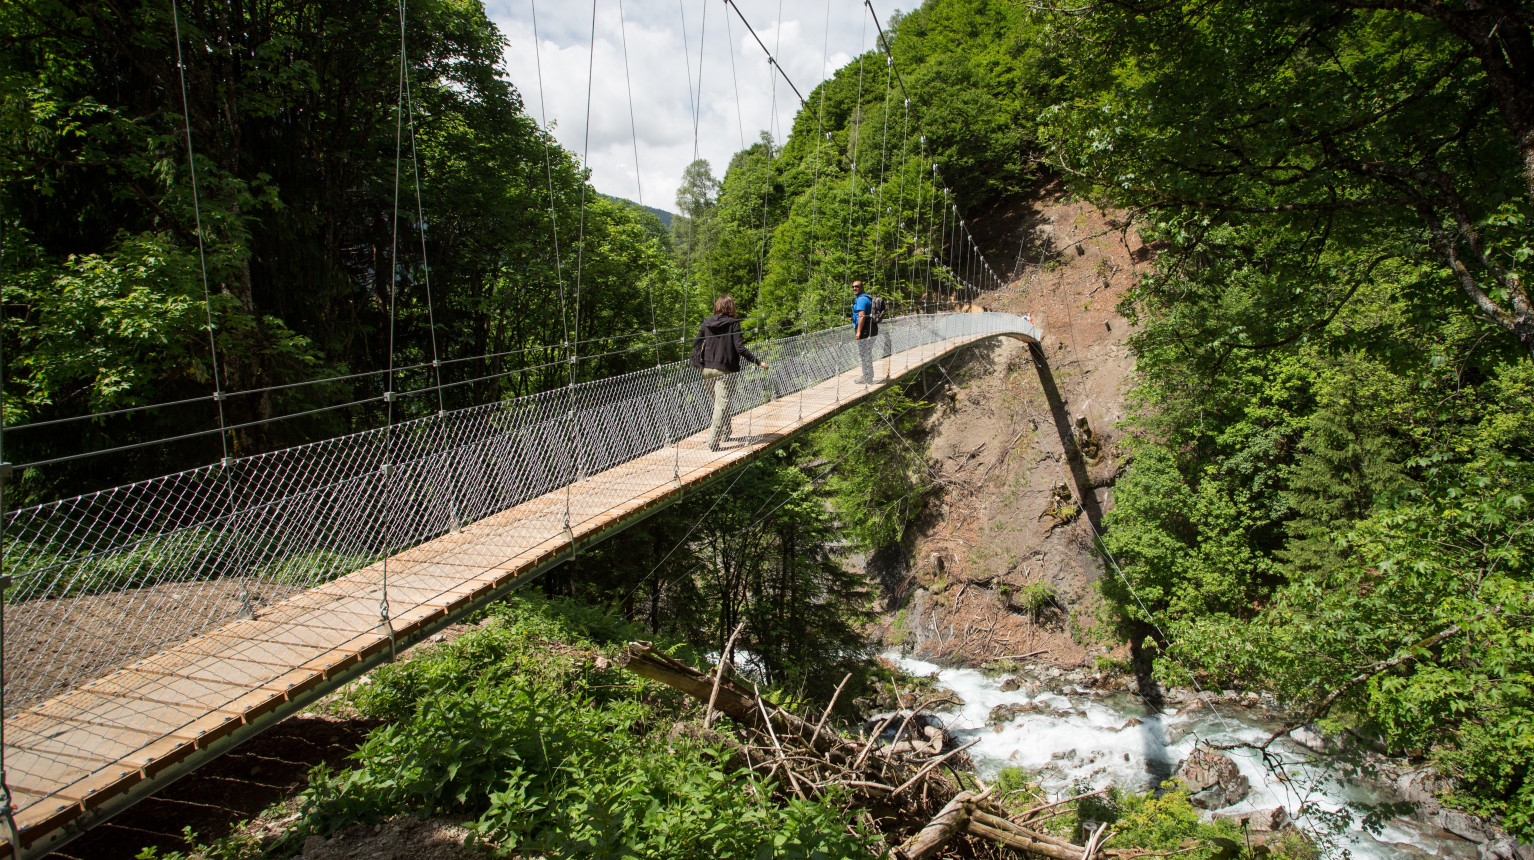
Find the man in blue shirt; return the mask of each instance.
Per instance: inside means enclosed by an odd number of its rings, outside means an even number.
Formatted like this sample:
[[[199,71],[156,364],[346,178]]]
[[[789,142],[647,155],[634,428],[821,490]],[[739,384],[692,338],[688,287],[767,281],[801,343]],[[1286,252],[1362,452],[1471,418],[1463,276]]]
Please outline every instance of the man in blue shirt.
[[[874,384],[873,349],[874,321],[872,317],[873,301],[864,291],[860,280],[853,282],[852,287],[854,297],[851,316],[854,329],[854,338],[858,343],[863,377],[857,381],[861,384]]]

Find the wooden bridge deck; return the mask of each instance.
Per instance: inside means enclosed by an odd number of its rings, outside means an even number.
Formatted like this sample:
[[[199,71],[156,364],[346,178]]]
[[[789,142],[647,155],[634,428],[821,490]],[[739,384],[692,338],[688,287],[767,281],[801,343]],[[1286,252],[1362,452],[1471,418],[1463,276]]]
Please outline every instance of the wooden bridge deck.
[[[6,770],[24,856],[38,856],[390,657],[392,653],[569,557],[580,547],[602,539],[855,402],[959,348],[994,335],[967,335],[933,343],[876,361],[880,385],[858,385],[856,370],[742,413],[732,420],[737,438],[718,453],[708,449],[707,431],[487,518],[261,610],[255,618],[238,620],[120,669],[5,720]],[[381,622],[380,605],[386,596],[393,632]]]

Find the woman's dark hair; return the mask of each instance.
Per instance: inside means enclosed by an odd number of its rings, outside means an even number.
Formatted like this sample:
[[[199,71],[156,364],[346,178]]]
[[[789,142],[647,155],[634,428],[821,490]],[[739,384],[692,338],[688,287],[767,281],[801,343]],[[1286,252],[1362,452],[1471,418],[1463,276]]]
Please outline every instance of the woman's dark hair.
[[[737,317],[737,311],[735,303],[732,297],[728,295],[722,295],[715,300],[714,307],[714,313],[718,315],[723,315],[731,317]]]

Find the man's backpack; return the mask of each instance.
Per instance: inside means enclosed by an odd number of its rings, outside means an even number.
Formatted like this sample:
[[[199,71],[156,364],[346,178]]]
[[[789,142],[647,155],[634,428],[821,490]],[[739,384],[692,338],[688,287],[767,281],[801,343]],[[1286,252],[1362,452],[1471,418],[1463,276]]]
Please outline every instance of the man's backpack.
[[[887,304],[886,299],[882,297],[875,297],[871,296],[871,305],[870,314],[871,322],[869,334],[873,335],[878,333],[878,327],[885,319]]]

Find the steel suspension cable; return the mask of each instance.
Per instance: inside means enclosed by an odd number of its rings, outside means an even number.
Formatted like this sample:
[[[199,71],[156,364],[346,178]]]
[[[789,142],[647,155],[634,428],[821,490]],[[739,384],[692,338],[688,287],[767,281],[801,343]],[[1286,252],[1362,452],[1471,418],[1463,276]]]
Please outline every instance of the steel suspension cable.
[[[930,296],[920,271],[921,262],[922,218],[924,211],[924,183],[919,181],[914,184],[916,197],[913,207],[911,278],[912,288],[920,297],[919,307],[924,311],[930,306]],[[925,139],[923,135],[922,141],[923,149],[918,152],[916,159],[917,165],[916,169],[918,177],[924,177],[924,147]]]
[[[948,267],[948,189],[943,189],[943,221],[942,228],[937,235],[937,253],[942,254],[942,262],[943,268]],[[942,273],[937,279],[942,286]],[[937,166],[933,163],[933,172],[936,173]]]
[[[693,164],[698,163],[700,151],[699,134],[701,110],[701,91],[703,83],[703,66],[708,2],[704,1],[700,24],[697,89],[693,91],[690,65],[688,65],[689,99],[693,114]],[[683,334],[689,329],[691,293],[693,275],[692,260],[694,247],[697,243],[697,232],[702,212],[695,212],[689,217],[688,236],[684,266],[683,297]],[[688,64],[689,54],[686,41],[686,24],[684,0],[678,0],[684,35],[684,64]],[[711,266],[711,261],[706,261],[707,265]]]
[[[850,137],[849,153],[850,159],[850,185],[848,197],[846,238],[844,250],[844,289],[850,285],[851,278],[851,238],[856,201],[857,179],[857,164],[861,143],[861,130],[863,118],[862,100],[864,73],[864,64],[866,57],[866,18],[861,25],[857,97],[854,103],[854,121]]]
[[[933,238],[934,234],[934,204],[937,189],[935,182],[927,182],[926,177],[927,172],[924,168],[922,172],[923,180],[923,187],[930,187],[931,193],[923,210],[927,216],[925,290],[928,300],[929,310],[936,299],[932,284],[932,272],[936,255]],[[922,154],[926,158],[926,136],[922,135]],[[932,173],[936,176],[936,164],[928,159],[929,163],[932,168]]]
[[[572,344],[570,384],[574,384],[575,363],[579,353],[583,265],[585,243],[584,234],[587,192],[590,181],[584,177],[581,184],[580,195],[574,305],[574,319],[573,334],[576,341]],[[592,94],[594,79],[595,34],[597,15],[597,0],[592,0],[591,26],[588,47],[588,72],[581,166],[583,171],[589,171],[589,147]]]
[[[399,91],[396,108],[397,123],[391,237],[389,291],[388,370],[385,387],[386,428],[382,438],[384,446],[380,477],[385,489],[378,498],[380,519],[383,524],[381,582],[379,609],[380,624],[387,629],[392,656],[394,649],[394,633],[388,598],[389,574],[389,558],[392,553],[392,510],[388,503],[394,468],[393,458],[394,452],[395,325],[397,296],[399,287],[398,237],[399,215],[399,180],[404,120],[404,105],[408,60],[406,48],[406,0],[398,0],[400,41],[399,56]]]
[[[564,520],[566,532],[571,533],[571,508],[574,484],[583,471],[577,447],[577,436],[574,425],[575,376],[579,353],[583,263],[585,244],[584,235],[587,189],[591,182],[583,174],[581,185],[574,306],[574,322],[573,333],[576,340],[569,353],[569,371],[567,389],[567,420],[568,480],[566,484]],[[582,172],[589,172],[589,147],[591,106],[594,77],[595,34],[597,15],[597,0],[592,0],[591,26],[588,47],[588,76],[586,92],[585,122],[583,133]]]
[[[776,59],[773,52],[768,50],[739,8],[733,0],[725,0],[726,4],[730,6],[736,13],[753,38],[767,55],[769,63],[773,68],[793,90],[802,107],[806,104],[803,96]],[[781,3],[780,1],[778,18],[779,30],[777,35],[779,46],[781,38]]]
[[[618,0],[618,7],[620,15],[620,32],[624,63],[625,81],[631,127],[631,140],[633,151],[638,205],[644,209],[642,179],[637,143],[637,123],[635,117],[626,33],[626,19],[622,0]],[[656,319],[652,270],[652,263],[648,248],[642,247],[641,252],[644,256],[645,264],[645,277],[651,324],[651,335],[654,348],[654,357],[656,366],[661,365],[658,323]]]
[[[772,172],[774,160],[774,139],[771,129],[776,120],[776,87],[777,77],[772,75],[769,68],[769,80],[770,99],[767,148],[764,175],[764,189],[762,207],[762,228],[757,257],[757,301],[760,301],[763,288],[768,242],[768,228],[770,216],[770,196],[772,185]],[[777,27],[777,32],[780,40],[782,29],[781,12],[783,0],[779,0],[779,17]],[[769,51],[768,56],[769,67],[777,65]],[[741,15],[743,23],[751,30],[749,23]]]
[[[725,19],[727,31],[727,45],[729,49],[730,61],[736,107],[738,131],[740,140],[740,147],[743,151],[747,148],[743,128],[743,113],[741,107],[738,74],[736,67],[733,33],[729,18],[727,15]]]
[[[204,234],[200,214],[200,198],[196,175],[195,158],[190,123],[188,90],[186,83],[186,67],[183,55],[179,22],[179,6],[177,0],[172,0],[173,24],[178,74],[182,99],[183,119],[186,136],[190,187],[192,192],[200,271],[205,303],[205,311],[210,343],[210,366],[214,384],[224,465],[230,465],[229,442],[225,431],[226,423],[215,329],[211,308],[211,293],[208,280]]]
[[[886,209],[883,197],[888,149],[889,109],[893,71],[892,58],[886,56],[886,85],[883,108],[881,148],[878,183],[875,187],[874,202],[876,219],[874,228],[871,266],[872,280],[877,281],[882,275],[882,268],[879,261],[880,252],[882,248],[882,233],[884,216]]]
[[[21,856],[20,834],[14,820],[12,794],[9,784],[5,724],[6,708],[5,704],[6,628],[6,606],[10,601],[10,577],[5,562],[10,519],[6,511],[6,488],[15,471],[5,457],[5,440],[6,424],[3,406],[5,369],[4,358],[4,307],[0,304],[0,818],[13,859]],[[4,278],[5,251],[10,235],[3,208],[0,206],[0,279]]]
[[[893,280],[898,283],[900,275],[900,265],[898,260],[899,248],[903,243],[899,241],[901,232],[905,225],[904,197],[907,171],[909,163],[909,98],[905,98],[903,106],[902,148],[900,165],[900,181],[895,212],[896,229],[891,238],[891,257],[893,269]],[[913,253],[913,273],[912,280],[914,286],[914,250]],[[916,236],[913,229],[913,248]]]
[[[534,54],[537,74],[541,120],[541,131],[549,199],[550,224],[553,242],[553,253],[559,297],[563,358],[568,359],[569,344],[571,340],[565,288],[562,271],[562,256],[559,243],[558,220],[555,191],[552,175],[550,138],[543,78],[541,70],[541,38],[539,34],[536,7],[537,0],[529,0],[535,39]]]
[[[434,306],[430,281],[430,269],[427,251],[427,223],[424,215],[416,130],[414,120],[413,97],[407,63],[404,81],[406,114],[409,132],[417,213],[417,228],[420,237],[422,277],[426,296],[432,358],[431,362],[437,393],[439,415],[446,413],[442,393],[442,375],[434,313]]]
[[[818,225],[818,183],[822,158],[825,146],[824,119],[825,93],[830,83],[829,79],[821,83],[819,102],[817,110],[817,125],[815,141],[815,159],[812,171],[812,193],[810,227],[810,243],[807,268],[807,285],[814,285],[814,274],[815,256]],[[824,74],[828,59],[829,27],[831,4],[827,1],[825,22],[823,29],[823,51],[821,73]],[[807,310],[802,296],[798,303],[802,320]],[[802,414],[802,393],[799,406]]]
[[[864,0],[864,5],[875,24],[878,31],[880,41],[889,57],[893,69],[894,61],[892,47],[887,34],[884,30],[873,7],[871,0]],[[903,95],[909,100],[910,96],[905,86],[903,79],[899,72],[898,68],[895,68],[895,76],[900,85]]]
[[[860,449],[852,445],[845,453],[829,464],[805,486],[795,491],[763,516],[762,511],[775,500],[782,490],[778,489],[753,512],[751,521],[742,531],[749,532],[759,529],[766,519],[793,499],[802,494],[829,475],[835,468]],[[735,483],[757,464],[753,463],[741,468],[735,479],[717,498],[703,516],[696,519],[680,541],[631,589],[625,602],[630,601],[642,585],[649,580],[666,560],[690,538],[692,534],[710,515],[722,499],[728,497]],[[679,581],[703,564],[700,560],[679,575],[657,587],[662,590]],[[923,402],[940,383],[934,382],[916,401]]]

